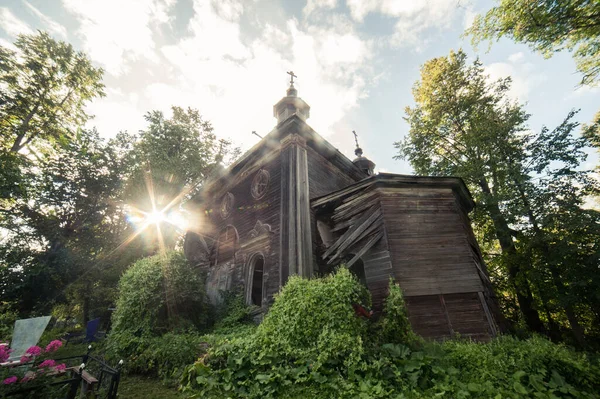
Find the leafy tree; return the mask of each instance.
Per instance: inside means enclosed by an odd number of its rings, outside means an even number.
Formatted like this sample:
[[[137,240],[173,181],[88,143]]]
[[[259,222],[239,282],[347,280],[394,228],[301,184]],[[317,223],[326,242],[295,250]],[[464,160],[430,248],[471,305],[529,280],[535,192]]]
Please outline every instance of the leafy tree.
[[[3,296],[19,303],[19,310],[24,312],[36,309],[47,311],[56,301],[65,300],[65,289],[79,290],[85,319],[88,318],[91,295],[95,292],[102,299],[102,286],[100,276],[106,274],[107,264],[101,263],[118,244],[122,231],[127,227],[117,200],[121,183],[119,179],[120,159],[109,145],[98,137],[96,131],[80,131],[74,140],[59,148],[42,163],[38,173],[29,175],[29,195],[16,201],[7,211],[7,216],[1,226],[7,232],[0,246],[1,271],[5,284],[2,288]]]
[[[402,142],[396,143],[402,157],[410,160],[417,173],[437,175],[454,175],[462,177],[469,186],[478,204],[474,216],[477,234],[489,252],[500,250],[500,254],[490,259],[497,287],[504,292],[514,292],[521,312],[528,327],[535,331],[546,331],[539,312],[543,313],[550,330],[559,335],[558,319],[565,315],[577,341],[583,345],[584,333],[593,334],[594,310],[597,306],[597,279],[593,270],[600,259],[596,243],[600,238],[597,227],[598,213],[582,208],[586,198],[598,192],[598,185],[589,172],[579,169],[586,157],[584,150],[590,143],[586,137],[575,137],[573,133],[579,124],[573,121],[576,112],[571,112],[557,128],[550,130],[544,127],[538,135],[526,127],[528,116],[520,105],[508,100],[506,94],[510,87],[510,78],[490,83],[477,59],[472,65],[467,64],[466,55],[460,51],[427,62],[422,68],[421,80],[414,85],[415,107],[406,109],[407,119],[411,126],[409,136]],[[511,306],[507,303],[504,310],[510,310]],[[581,319],[588,321],[582,326]]]
[[[499,0],[498,5],[490,10],[483,16],[477,16],[472,26],[467,30],[465,34],[472,35],[474,45],[484,40],[497,40],[504,36],[509,37],[519,43],[527,44],[533,49],[541,53],[548,58],[556,52],[567,50],[574,53],[577,68],[583,75],[581,84],[596,84],[600,78],[600,5],[599,1],[581,0],[564,0],[559,2],[550,0]]]
[[[240,151],[230,149],[230,142],[217,138],[209,121],[203,120],[198,110],[190,108],[172,107],[173,115],[167,120],[161,111],[153,111],[146,114],[147,128],[124,147],[130,148],[127,157],[129,167],[126,178],[127,183],[123,200],[134,209],[148,214],[154,211],[164,211],[166,215],[169,211],[176,210],[200,189],[202,183],[210,174],[218,163],[227,155],[236,156]],[[181,233],[174,225],[163,220],[156,224],[160,229],[165,246],[173,249]],[[155,252],[160,238],[152,235],[157,230],[147,231],[148,242],[154,243],[148,254]]]
[[[19,51],[15,52],[0,46],[0,141],[3,151],[18,152],[37,139],[63,143],[70,137],[74,137],[76,130],[90,118],[84,111],[85,104],[99,96],[103,96],[102,69],[94,68],[85,54],[74,50],[70,44],[52,39],[47,33],[40,32],[35,35],[20,35],[14,44]]]

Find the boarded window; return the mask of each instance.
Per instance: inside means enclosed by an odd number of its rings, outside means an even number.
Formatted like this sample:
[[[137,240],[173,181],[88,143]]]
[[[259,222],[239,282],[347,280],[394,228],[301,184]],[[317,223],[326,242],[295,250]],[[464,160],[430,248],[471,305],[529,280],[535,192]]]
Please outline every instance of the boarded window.
[[[350,272],[356,276],[360,283],[367,287],[367,284],[365,271],[363,262],[360,258],[349,268]]]

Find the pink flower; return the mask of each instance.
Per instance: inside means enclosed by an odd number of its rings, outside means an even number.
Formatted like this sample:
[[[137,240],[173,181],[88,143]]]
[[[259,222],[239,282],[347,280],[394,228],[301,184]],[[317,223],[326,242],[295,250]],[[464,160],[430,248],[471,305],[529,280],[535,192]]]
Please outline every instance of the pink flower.
[[[62,371],[66,370],[66,364],[63,363],[63,364],[56,365],[54,368],[54,370],[58,371]]]
[[[59,340],[53,340],[46,346],[45,351],[48,352],[54,352],[59,349],[62,345],[62,342]]]
[[[56,363],[55,361],[51,359],[48,359],[44,361],[37,367],[40,368],[52,367],[56,365]]]
[[[0,345],[0,363],[3,363],[7,361],[10,356],[10,352],[12,352],[12,350],[7,347],[9,346],[4,345]]]
[[[33,356],[37,356],[41,355],[43,351],[42,350],[39,346],[33,346],[29,348],[28,348],[25,353]]]
[[[3,381],[4,386],[5,385],[9,385],[17,382],[18,380],[19,379],[15,376],[12,376],[7,378]]]
[[[24,355],[20,358],[20,363],[26,363],[30,361],[31,359],[31,355],[26,354]]]

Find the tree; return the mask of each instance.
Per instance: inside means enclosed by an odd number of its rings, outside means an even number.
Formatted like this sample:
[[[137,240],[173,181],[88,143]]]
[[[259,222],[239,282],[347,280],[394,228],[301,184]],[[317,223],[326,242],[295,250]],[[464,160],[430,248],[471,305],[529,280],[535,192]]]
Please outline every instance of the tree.
[[[508,100],[507,93],[510,87],[510,78],[490,83],[478,59],[470,66],[463,51],[428,61],[422,68],[420,81],[414,85],[415,108],[406,108],[406,119],[410,124],[409,137],[396,144],[402,158],[409,159],[418,174],[453,175],[462,177],[470,188],[478,205],[474,214],[476,233],[483,241],[483,247],[494,252],[498,246],[501,253],[491,260],[497,288],[514,292],[521,312],[528,327],[535,331],[546,331],[540,313],[544,315],[549,329],[558,332],[556,320],[565,314],[576,339],[583,345],[585,328],[589,334],[593,330],[591,322],[581,327],[581,319],[590,320],[598,303],[594,286],[596,279],[593,267],[600,259],[596,243],[600,238],[596,222],[598,214],[582,208],[587,196],[598,193],[598,185],[589,172],[580,169],[585,157],[584,148],[590,144],[587,138],[573,136],[578,124],[572,120],[577,112],[571,112],[555,130],[544,128],[537,134],[528,129],[526,123],[528,116],[520,105]],[[583,291],[575,287],[587,287]]]
[[[118,177],[121,168],[120,159],[109,144],[100,139],[96,131],[80,131],[72,141],[57,149],[40,163],[38,173],[29,176],[29,196],[19,199],[9,208],[1,226],[6,232],[0,245],[0,270],[5,284],[1,289],[3,297],[18,302],[20,311],[25,313],[32,310],[48,311],[56,303],[64,300],[78,290],[82,295],[76,295],[80,300],[85,319],[89,317],[90,303],[93,293],[100,294],[102,276],[112,263],[107,263],[105,258],[118,246],[118,242],[127,226],[118,198],[122,182]]]
[[[581,0],[564,0],[559,2],[550,0],[499,0],[499,4],[490,10],[483,16],[477,16],[472,26],[466,31],[466,35],[471,35],[475,45],[484,40],[497,40],[506,35],[518,43],[528,44],[531,48],[549,58],[556,52],[567,50],[574,53],[577,68],[583,75],[582,84],[596,84],[600,78],[600,5],[599,1]]]
[[[159,231],[166,248],[173,249],[181,234],[173,224],[169,222],[168,213],[173,210],[178,211],[182,205],[200,189],[203,183],[217,165],[228,155],[236,156],[239,151],[230,149],[230,142],[216,137],[210,122],[203,120],[198,110],[190,108],[172,107],[173,116],[167,120],[161,111],[153,111],[146,114],[148,128],[126,145],[130,150],[127,156],[129,169],[125,178],[126,182],[124,201],[131,207],[134,214],[142,214],[144,219],[154,212],[160,212],[161,216],[157,220],[157,229],[148,229],[147,235],[148,241],[153,243],[148,255],[156,251],[158,242],[161,238],[156,236]]]
[[[35,35],[20,35],[15,43],[18,53],[0,46],[0,138],[3,151],[18,152],[37,139],[53,142],[63,142],[74,135],[77,129],[90,118],[84,111],[85,104],[99,96],[103,96],[102,69],[93,67],[90,61],[84,53],[76,52],[70,44],[52,39],[47,33],[40,32]]]

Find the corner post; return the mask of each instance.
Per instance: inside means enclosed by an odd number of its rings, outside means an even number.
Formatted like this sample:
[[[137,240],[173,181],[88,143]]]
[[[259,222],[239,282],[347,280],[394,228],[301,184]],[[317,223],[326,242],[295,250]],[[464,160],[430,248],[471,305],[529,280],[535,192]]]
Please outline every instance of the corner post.
[[[281,259],[280,264],[281,270],[280,275],[282,287],[290,276],[296,274],[306,278],[311,278],[313,269],[312,242],[311,232],[308,170],[306,140],[298,134],[294,133],[284,137],[281,141],[281,163],[282,167],[281,200]]]

